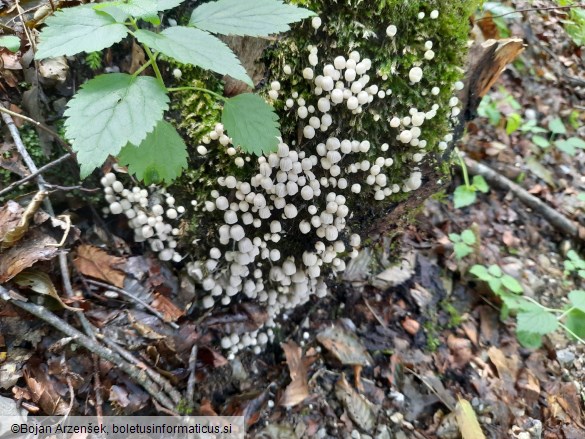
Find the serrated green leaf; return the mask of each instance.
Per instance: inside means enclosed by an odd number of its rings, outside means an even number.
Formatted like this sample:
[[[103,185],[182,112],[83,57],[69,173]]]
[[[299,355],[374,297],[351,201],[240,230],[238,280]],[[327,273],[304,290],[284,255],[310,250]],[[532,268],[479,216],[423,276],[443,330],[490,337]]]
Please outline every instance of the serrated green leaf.
[[[488,272],[487,268],[485,266],[476,264],[476,265],[472,266],[469,271],[472,275],[473,274],[483,281],[487,281],[491,279],[492,277]]]
[[[20,48],[20,38],[19,38],[15,36],[4,36],[0,37],[0,47],[4,47],[8,49],[9,51],[13,52],[17,52]]]
[[[516,334],[518,340],[523,347],[530,349],[539,349],[542,345],[542,336],[536,333],[527,332],[523,331],[517,331]]]
[[[522,285],[514,278],[510,275],[504,274],[501,278],[502,283],[504,287],[505,287],[509,290],[515,293],[522,293],[523,291]]]
[[[454,244],[454,252],[456,259],[460,260],[464,258],[466,256],[473,252],[473,249],[466,244],[462,242],[459,242]]]
[[[227,45],[217,38],[204,31],[189,27],[175,26],[166,29],[159,34],[144,30],[135,31],[136,38],[142,43],[182,63],[195,65],[222,74],[226,74],[253,87],[253,82],[236,56]]]
[[[475,190],[464,185],[460,185],[455,189],[454,194],[454,207],[459,208],[468,206],[472,204],[476,201],[477,196]]]
[[[462,241],[469,245],[474,245],[476,242],[476,237],[472,230],[468,229],[465,229],[461,234]]]
[[[232,138],[234,145],[239,146],[246,152],[258,155],[267,154],[276,150],[278,143],[279,129],[278,116],[270,105],[265,102],[263,98],[257,95],[248,93],[238,95],[226,101],[222,117],[222,122],[229,136]]]
[[[60,56],[69,56],[84,52],[89,52],[99,51],[121,41],[128,33],[126,26],[117,22],[111,15],[94,10],[92,5],[83,5],[58,11],[45,21],[46,25],[41,32],[39,36],[40,41],[34,59],[41,59]]]
[[[549,140],[541,136],[536,135],[531,137],[531,139],[534,144],[542,148],[546,148],[550,146],[550,144]]]
[[[462,240],[460,235],[456,233],[450,233],[448,236],[451,242],[455,243],[460,242]]]
[[[519,128],[522,123],[522,117],[517,113],[513,113],[509,115],[508,114],[506,121],[506,132],[508,135],[513,133],[514,132],[519,129]]]
[[[131,144],[126,145],[121,151],[118,157],[121,164],[128,165],[129,172],[133,174],[147,185],[161,183],[161,182],[170,183],[180,175],[182,170],[187,167],[187,148],[183,140],[174,127],[162,119],[138,147]]]
[[[514,311],[521,310],[528,311],[537,306],[520,295],[514,294],[507,291],[503,291],[498,295],[502,301],[506,306],[510,310]]]
[[[545,335],[555,331],[558,327],[559,323],[555,315],[541,308],[533,308],[532,310],[519,312],[517,316],[517,331],[537,334],[541,335]]]
[[[566,133],[566,129],[564,124],[561,119],[557,117],[557,118],[552,119],[549,123],[548,127],[551,132],[555,134],[564,134]]]
[[[567,140],[562,139],[560,140],[556,140],[554,143],[557,148],[562,151],[571,156],[573,156],[576,154],[576,150],[574,146],[567,141]]]
[[[77,152],[77,159],[81,166],[82,179],[107,159],[108,155],[117,155],[126,143],[139,144],[153,130],[158,121],[162,119],[163,113],[168,107],[169,98],[161,84],[154,78],[146,76],[135,77],[121,73],[113,73],[98,76],[84,84],[79,91],[69,103],[65,114],[68,118],[65,123],[67,138],[71,140],[73,149]]]
[[[477,175],[473,177],[472,184],[473,187],[483,193],[487,193],[489,191],[489,187],[483,176],[479,175]]]
[[[574,307],[585,313],[585,291],[581,290],[572,290],[568,295],[570,301],[573,307]]]
[[[159,10],[158,3],[156,0],[119,0],[109,2],[101,3],[94,5],[94,9],[99,10],[104,10],[109,13],[109,9],[112,7],[117,8],[125,14],[129,15],[135,18],[143,19],[155,25],[160,25],[160,20],[157,14]]]
[[[581,259],[578,253],[574,250],[569,250],[567,253],[567,257],[571,260],[576,261]]]
[[[206,3],[196,8],[192,13],[189,24],[203,30],[224,35],[257,36],[266,36],[290,30],[289,24],[296,22],[308,17],[315,15],[312,11],[284,3],[280,0],[218,0],[218,1]]]
[[[174,8],[178,6],[184,2],[184,0],[159,0],[157,1],[158,5],[158,9],[159,11],[163,11]]]
[[[574,333],[581,338],[585,338],[585,313],[579,310],[573,310],[567,314],[565,322],[566,327]]]

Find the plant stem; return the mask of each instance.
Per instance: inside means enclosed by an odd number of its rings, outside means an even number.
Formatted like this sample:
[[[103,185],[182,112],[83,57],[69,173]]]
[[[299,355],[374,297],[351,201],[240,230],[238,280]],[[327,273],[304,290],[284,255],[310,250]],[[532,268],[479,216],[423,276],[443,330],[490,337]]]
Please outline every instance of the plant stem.
[[[136,77],[152,64],[152,60],[151,59],[144,64],[138,69],[134,72],[132,76]]]
[[[572,311],[577,308],[573,307],[572,307],[570,308],[564,312],[559,316],[556,318],[560,321],[562,319]]]
[[[155,73],[156,77],[162,86],[166,88],[159,68],[156,62],[156,57],[158,56],[158,52],[153,54],[149,47],[145,44],[141,44],[145,52],[149,59],[149,61],[152,66]],[[136,30],[140,30],[137,24],[137,22],[134,18],[130,18],[131,22],[131,26]],[[131,30],[129,33],[136,38],[134,33]]]
[[[454,148],[457,155],[463,174],[465,184],[468,189],[470,189],[471,185],[469,180],[469,176],[467,171],[467,167],[460,152],[458,148]]]
[[[585,340],[580,337],[576,334],[564,324],[563,323],[559,323],[559,326],[572,336],[577,340],[583,344],[585,344]]]
[[[203,92],[211,95],[225,102],[229,99],[217,93],[207,89],[198,87],[190,86],[183,86],[185,87],[181,87],[167,88],[168,93],[169,92],[184,91],[190,90]]]

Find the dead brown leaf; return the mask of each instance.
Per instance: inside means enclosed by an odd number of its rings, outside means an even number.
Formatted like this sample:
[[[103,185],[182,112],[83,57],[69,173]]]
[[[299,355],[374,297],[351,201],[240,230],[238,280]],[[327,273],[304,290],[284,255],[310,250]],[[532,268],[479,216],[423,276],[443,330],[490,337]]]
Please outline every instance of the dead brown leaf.
[[[354,390],[347,381],[343,373],[341,377],[337,382],[335,388],[335,395],[343,404],[351,420],[357,424],[362,429],[370,433],[375,428],[376,422],[376,407],[361,395]]]
[[[286,343],[280,343],[284,351],[289,369],[290,376],[292,381],[287,387],[279,403],[281,406],[288,407],[293,407],[303,402],[309,395],[307,372],[302,356],[302,349],[295,342],[291,341]]]
[[[56,300],[62,307],[71,311],[81,311],[80,308],[71,307],[64,303],[58,294],[56,289],[50,277],[45,273],[38,270],[25,270],[14,277],[14,282],[21,287],[29,288],[36,293],[49,296]]]
[[[369,353],[355,334],[351,333],[339,325],[335,325],[328,327],[320,332],[316,337],[319,342],[344,365],[357,365],[368,366],[374,363]]]
[[[41,364],[37,366],[31,366],[29,363],[24,370],[24,377],[34,403],[38,404],[47,415],[63,415],[67,413],[68,409],[68,403],[62,399],[54,387],[45,364]]]
[[[77,250],[77,256],[73,262],[77,270],[84,275],[102,280],[115,286],[120,288],[124,288],[125,273],[114,267],[124,266],[125,258],[113,256],[101,249],[90,245],[80,245]]]
[[[160,312],[164,317],[165,321],[171,322],[177,320],[184,315],[184,311],[179,308],[171,301],[167,297],[162,295],[158,293],[155,293],[155,297],[151,304],[151,306]]]

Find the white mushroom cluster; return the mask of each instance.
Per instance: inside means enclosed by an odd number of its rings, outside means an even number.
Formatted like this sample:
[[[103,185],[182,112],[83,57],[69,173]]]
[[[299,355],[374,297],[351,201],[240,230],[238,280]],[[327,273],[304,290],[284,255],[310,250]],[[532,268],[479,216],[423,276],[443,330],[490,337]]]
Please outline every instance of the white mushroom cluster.
[[[109,172],[100,180],[104,190],[105,198],[109,205],[103,209],[103,213],[116,215],[124,214],[128,220],[129,226],[133,229],[135,242],[147,242],[151,250],[158,254],[159,260],[181,262],[182,256],[175,250],[178,244],[177,239],[180,230],[172,225],[185,211],[184,206],[176,206],[174,197],[162,189],[153,186],[148,190],[135,186],[127,190],[114,172]]]
[[[440,110],[436,96],[444,97],[447,92],[446,83],[433,84],[426,69],[428,63],[436,62],[432,40],[422,41],[418,59],[401,70],[381,73],[369,58],[354,50],[344,53],[341,49],[333,56],[320,56],[319,46],[309,46],[305,65],[297,68],[285,63],[282,77],[270,82],[266,95],[282,110],[281,118],[293,118],[287,126],[298,125],[299,132],[279,141],[277,151],[254,159],[234,145],[219,122],[201,141],[195,150],[212,164],[226,164],[227,174],[216,177],[215,186],[205,188],[208,195],[191,202],[199,218],[208,218],[213,229],[206,231],[205,245],[196,249],[197,259],[187,264],[188,272],[200,286],[202,304],[205,309],[243,300],[255,301],[265,307],[268,317],[264,326],[247,334],[225,334],[220,345],[230,351],[230,358],[243,349],[251,347],[258,353],[266,343],[273,340],[278,318],[286,318],[288,311],[305,303],[313,296],[321,298],[328,294],[327,277],[345,270],[347,258],[356,257],[362,240],[352,227],[352,216],[360,214],[361,203],[380,203],[400,192],[410,192],[419,189],[423,181],[422,163],[428,152],[446,149],[453,136],[449,133],[439,142],[425,130],[431,120],[440,115],[450,119],[458,116],[458,98],[451,97],[448,114]],[[398,81],[409,84],[421,96],[428,96],[428,108],[416,108],[412,105],[393,105],[393,90],[375,83],[378,77],[388,85],[388,75],[400,75]],[[370,118],[377,123],[383,117],[373,109],[383,99],[387,110],[383,121],[388,128],[385,139],[364,132],[358,138],[350,128],[359,118]],[[120,196],[105,176],[108,203],[120,202]],[[127,215],[139,241],[147,238],[135,219]],[[400,30],[395,24],[388,24],[385,37],[395,41]],[[316,31],[325,25],[320,18],[312,18],[312,26]],[[135,197],[141,210],[154,204]],[[462,84],[456,82],[448,91],[459,90]],[[438,18],[438,10],[429,13],[430,20]],[[117,213],[128,212],[134,202]],[[163,228],[167,236],[173,235]]]

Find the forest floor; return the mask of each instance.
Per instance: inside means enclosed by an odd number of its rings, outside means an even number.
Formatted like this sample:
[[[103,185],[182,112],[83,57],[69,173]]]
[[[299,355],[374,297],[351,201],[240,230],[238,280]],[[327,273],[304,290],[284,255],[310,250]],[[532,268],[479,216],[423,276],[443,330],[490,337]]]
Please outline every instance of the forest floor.
[[[454,208],[453,190],[463,183],[459,166],[454,166],[451,189],[427,202],[411,227],[385,239],[378,251],[364,250],[350,265],[328,298],[309,304],[291,314],[277,332],[277,341],[258,356],[247,351],[228,361],[218,349],[218,333],[244,332],[261,319],[259,308],[243,305],[193,318],[183,318],[182,306],[195,294],[187,279],[152,257],[138,252],[123,222],[104,221],[89,204],[98,202],[89,194],[71,191],[53,203],[66,204],[76,227],[67,239],[80,241],[74,252],[73,293],[63,302],[84,309],[86,318],[101,330],[111,349],[125,357],[135,370],[149,369],[183,393],[190,380],[196,414],[245,415],[250,438],[459,438],[461,425],[475,416],[461,416],[461,399],[469,401],[487,438],[551,438],[580,439],[585,437],[585,347],[559,331],[546,336],[540,349],[527,349],[517,341],[514,317],[501,318],[501,303],[488,285],[469,272],[472,265],[497,265],[521,284],[524,294],[551,308],[563,308],[569,292],[583,286],[578,272],[567,272],[564,264],[583,249],[508,191],[493,186],[468,207]],[[566,33],[567,10],[540,10],[483,21],[487,36],[517,36],[525,40],[525,52],[508,68],[479,107],[479,116],[469,124],[459,147],[462,153],[492,168],[572,221],[585,225],[585,151],[582,143],[568,140],[585,136],[585,55]],[[0,412],[14,413],[19,405],[34,414],[153,414],[164,405],[124,372],[87,351],[73,349],[71,339],[12,303],[0,301]],[[60,240],[62,229],[37,215],[34,236],[21,247],[17,257],[40,260],[22,285],[51,294],[62,281],[57,248],[48,255],[32,254],[40,239]],[[56,309],[68,328],[80,326],[73,314]],[[402,253],[401,266],[391,265],[387,259],[389,247]],[[18,72],[3,76],[3,88],[18,87]],[[18,157],[1,165],[18,174],[23,165]],[[23,213],[4,207],[2,220],[13,221]],[[14,60],[2,51],[4,73]],[[12,99],[14,112],[29,105]],[[467,245],[458,244],[455,234],[467,236]],[[515,8],[526,9],[528,2],[515,1]],[[531,2],[532,7],[550,6],[549,2]],[[6,137],[0,150],[12,147]],[[150,303],[148,308],[138,306],[137,301]],[[185,411],[191,402],[181,399]]]

